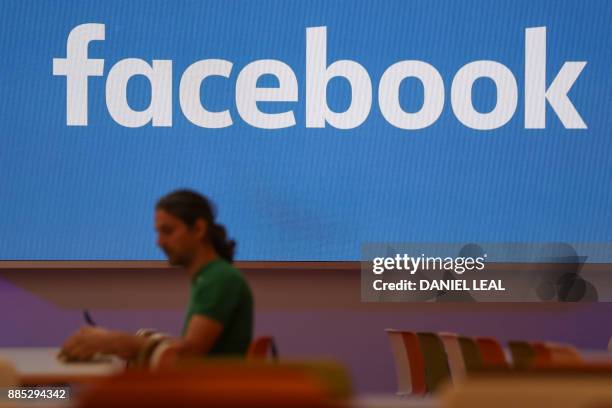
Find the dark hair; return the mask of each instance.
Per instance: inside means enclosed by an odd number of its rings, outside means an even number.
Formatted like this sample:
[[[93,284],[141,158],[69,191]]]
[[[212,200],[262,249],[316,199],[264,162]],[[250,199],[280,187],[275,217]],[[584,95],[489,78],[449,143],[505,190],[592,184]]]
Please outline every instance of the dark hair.
[[[226,260],[231,263],[234,257],[236,242],[228,238],[226,230],[224,226],[215,222],[216,212],[213,203],[203,195],[191,190],[178,190],[168,194],[160,199],[155,206],[156,210],[162,210],[182,220],[187,226],[192,227],[195,223],[197,219],[202,218],[207,222],[208,226],[207,236],[210,240],[214,248],[219,255]]]

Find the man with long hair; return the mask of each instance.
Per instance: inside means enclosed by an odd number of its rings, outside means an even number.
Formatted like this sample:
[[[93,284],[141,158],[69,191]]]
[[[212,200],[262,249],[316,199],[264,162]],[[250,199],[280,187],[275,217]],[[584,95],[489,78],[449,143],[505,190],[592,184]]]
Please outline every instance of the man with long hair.
[[[161,198],[155,207],[155,227],[158,235],[157,244],[165,253],[171,265],[183,267],[189,275],[191,283],[190,299],[182,331],[182,337],[171,341],[174,356],[240,355],[246,352],[252,336],[253,302],[250,288],[241,273],[232,265],[235,247],[235,241],[228,239],[225,227],[217,223],[213,206],[204,196],[189,190],[178,190]],[[162,339],[156,336],[131,334],[94,327],[84,327],[67,339],[60,355],[69,360],[87,360],[98,354],[113,354],[132,361],[149,359]]]

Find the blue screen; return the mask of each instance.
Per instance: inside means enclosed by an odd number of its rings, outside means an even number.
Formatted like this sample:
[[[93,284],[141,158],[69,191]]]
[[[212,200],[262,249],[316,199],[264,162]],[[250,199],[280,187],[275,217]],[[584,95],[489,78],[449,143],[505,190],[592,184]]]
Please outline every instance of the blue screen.
[[[178,188],[196,189],[215,201],[219,219],[238,243],[238,260],[359,260],[362,242],[612,242],[612,24],[612,3],[605,1],[470,0],[466,1],[153,1],[53,1],[27,2],[7,0],[0,3],[0,172],[0,260],[147,260],[164,259],[155,242],[153,209],[158,197]],[[228,75],[211,75],[199,84],[199,107],[232,118],[224,127],[201,126],[181,108],[181,81],[190,86],[183,73],[200,60],[224,60],[232,67]],[[121,104],[107,94],[121,91],[120,65],[128,59],[141,59],[151,70],[155,60],[172,67],[155,84],[144,74],[131,75],[123,90],[134,119],[157,100],[164,113],[132,126],[115,118],[108,106]],[[257,102],[245,68],[258,60],[274,60],[289,76],[283,79],[273,73],[261,74],[254,83],[261,94]],[[86,24],[101,28],[105,39],[92,39],[76,53],[68,55],[69,33]],[[409,74],[399,82],[381,80],[391,67],[402,61],[420,61],[430,81]],[[72,77],[83,102],[68,101],[68,72],[80,57],[81,75],[90,62],[90,76]],[[337,61],[348,61],[348,76],[369,78],[371,95],[341,75],[331,75]],[[272,130],[249,118],[257,111],[265,118],[284,113],[292,120]],[[326,64],[317,72],[330,75],[326,81],[309,77],[307,48]],[[421,124],[402,126],[398,109],[408,119],[429,111]],[[527,85],[545,70],[543,85]],[[499,108],[497,119],[487,126],[487,114]],[[265,89],[286,89],[266,100]],[[527,52],[529,28],[533,34],[532,53]],[[366,113],[350,113],[353,106],[367,107]],[[104,60],[101,75],[96,73],[95,61]],[[249,106],[239,110],[237,99]],[[71,124],[67,110],[74,110]]]

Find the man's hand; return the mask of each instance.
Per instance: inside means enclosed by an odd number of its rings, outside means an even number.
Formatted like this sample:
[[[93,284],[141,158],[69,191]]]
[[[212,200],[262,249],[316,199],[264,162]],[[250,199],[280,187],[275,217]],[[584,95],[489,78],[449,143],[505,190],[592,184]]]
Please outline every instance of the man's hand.
[[[69,361],[84,361],[91,360],[97,353],[106,354],[114,354],[126,360],[134,359],[146,344],[147,339],[120,332],[108,330],[96,327],[83,327],[67,339],[62,348],[59,357]],[[178,357],[201,356],[209,352],[223,331],[223,325],[215,320],[195,313],[191,318],[184,338],[175,342],[168,350],[160,363],[164,366],[172,364]]]
[[[90,360],[94,357],[96,353],[109,354],[114,352],[113,347],[114,333],[106,329],[95,327],[83,327],[65,341],[59,356],[69,361],[83,361]]]

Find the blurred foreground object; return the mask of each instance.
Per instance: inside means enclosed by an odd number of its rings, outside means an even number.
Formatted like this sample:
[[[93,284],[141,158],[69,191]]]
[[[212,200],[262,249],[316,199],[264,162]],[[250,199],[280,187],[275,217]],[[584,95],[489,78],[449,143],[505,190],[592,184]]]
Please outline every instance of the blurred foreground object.
[[[594,368],[585,368],[548,370],[514,373],[485,374],[467,379],[455,387],[446,387],[440,394],[440,406],[447,408],[482,408],[486,407],[507,408],[537,408],[544,407],[567,408],[581,408],[612,407],[612,366]]]
[[[84,408],[159,407],[255,407],[268,408],[279,407],[299,407],[310,408],[335,406],[349,397],[351,392],[348,377],[344,368],[333,362],[294,362],[269,364],[263,362],[223,361],[180,360],[172,367],[152,372],[144,370],[132,370],[102,381],[83,394],[77,406]]]

